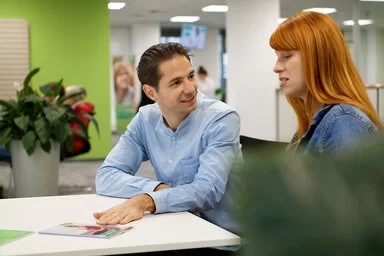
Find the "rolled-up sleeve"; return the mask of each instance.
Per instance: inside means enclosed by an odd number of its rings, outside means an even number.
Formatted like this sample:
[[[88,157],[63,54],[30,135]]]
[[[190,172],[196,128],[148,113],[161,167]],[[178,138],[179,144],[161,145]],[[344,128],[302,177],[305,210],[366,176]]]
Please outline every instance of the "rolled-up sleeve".
[[[126,132],[121,137],[116,145],[109,154],[101,166],[97,171],[96,178],[96,191],[98,194],[110,196],[127,198],[146,193],[152,192],[160,182],[146,178],[134,176],[139,168],[142,161],[147,160],[143,144],[143,138],[139,134],[140,129],[143,129],[140,118],[140,114],[137,114],[129,125]]]

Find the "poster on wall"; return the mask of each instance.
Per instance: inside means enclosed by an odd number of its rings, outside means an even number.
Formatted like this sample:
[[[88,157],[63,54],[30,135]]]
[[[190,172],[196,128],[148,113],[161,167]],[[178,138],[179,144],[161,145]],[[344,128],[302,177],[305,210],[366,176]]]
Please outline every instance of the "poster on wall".
[[[116,112],[116,126],[117,132],[121,133],[125,132],[127,126],[134,116],[136,112],[137,104],[135,100],[135,95],[137,89],[135,83],[135,59],[132,55],[129,59],[128,65],[126,65],[125,61],[123,56],[113,56],[113,79],[115,96]]]

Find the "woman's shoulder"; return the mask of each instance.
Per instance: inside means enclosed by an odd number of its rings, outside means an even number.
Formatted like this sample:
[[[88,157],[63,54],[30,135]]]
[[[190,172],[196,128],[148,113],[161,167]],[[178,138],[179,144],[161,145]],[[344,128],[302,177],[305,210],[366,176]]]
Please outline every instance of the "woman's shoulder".
[[[323,120],[325,125],[329,127],[332,126],[339,126],[342,128],[349,129],[347,128],[354,124],[367,128],[371,132],[376,132],[377,128],[372,121],[362,110],[357,107],[350,104],[338,104],[333,106],[325,116]]]
[[[355,106],[350,104],[335,104],[337,105],[333,105],[331,109],[328,112],[325,117],[329,119],[334,119],[340,116],[348,116],[352,118],[365,119],[369,119],[369,118],[362,110]]]

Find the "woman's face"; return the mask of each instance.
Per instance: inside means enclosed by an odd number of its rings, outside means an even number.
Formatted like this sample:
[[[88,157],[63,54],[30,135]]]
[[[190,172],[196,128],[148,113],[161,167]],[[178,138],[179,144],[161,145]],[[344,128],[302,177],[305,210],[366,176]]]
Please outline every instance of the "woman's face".
[[[276,63],[273,69],[279,75],[280,85],[284,92],[286,96],[298,97],[304,100],[307,94],[307,90],[303,67],[302,57],[300,51],[294,50],[289,51],[276,51],[277,59]]]
[[[124,68],[122,68],[118,70],[116,76],[116,80],[115,82],[117,87],[123,89],[127,89],[129,86],[129,76],[128,71]]]
[[[198,78],[203,81],[204,79],[205,81],[206,75],[201,73],[197,73]]]

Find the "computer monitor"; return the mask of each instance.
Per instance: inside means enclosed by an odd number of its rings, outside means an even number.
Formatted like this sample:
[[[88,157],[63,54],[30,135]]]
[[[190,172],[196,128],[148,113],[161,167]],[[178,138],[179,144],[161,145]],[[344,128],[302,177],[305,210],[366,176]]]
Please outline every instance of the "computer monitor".
[[[180,43],[185,47],[190,49],[203,50],[205,47],[206,39],[207,27],[205,26],[189,24],[182,24],[181,35]]]

